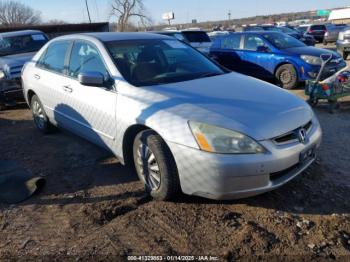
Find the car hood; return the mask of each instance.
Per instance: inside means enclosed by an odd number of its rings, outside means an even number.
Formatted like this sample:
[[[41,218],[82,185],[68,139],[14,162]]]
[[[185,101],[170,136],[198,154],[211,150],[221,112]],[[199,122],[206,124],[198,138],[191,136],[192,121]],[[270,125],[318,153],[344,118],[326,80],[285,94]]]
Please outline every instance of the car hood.
[[[2,68],[9,67],[9,68],[13,67],[22,66],[27,62],[31,60],[32,58],[36,53],[37,52],[29,52],[31,53],[26,53],[13,55],[9,55],[0,57],[0,68]]]
[[[313,118],[313,112],[309,106],[301,99],[278,87],[259,80],[236,73],[229,73],[222,75],[178,83],[147,87],[148,92],[156,93],[162,97],[162,101],[158,102],[154,101],[152,107],[161,107],[156,110],[165,110],[180,117],[186,121],[196,121],[214,125],[238,131],[248,135],[257,140],[263,140],[272,138],[286,133],[304,125]],[[152,97],[156,97],[152,93]]]
[[[301,47],[291,48],[283,50],[284,51],[287,53],[297,55],[308,55],[315,56],[319,57],[322,54],[329,54],[333,55],[333,58],[339,58],[340,56],[340,55],[333,51],[328,50],[324,49],[316,48],[317,47],[304,46],[306,47]]]

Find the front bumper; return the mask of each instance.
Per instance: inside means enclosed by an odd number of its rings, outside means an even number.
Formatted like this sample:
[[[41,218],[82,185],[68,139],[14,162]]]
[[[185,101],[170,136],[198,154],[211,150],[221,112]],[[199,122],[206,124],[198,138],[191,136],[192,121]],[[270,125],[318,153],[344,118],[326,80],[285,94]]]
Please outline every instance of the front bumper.
[[[21,81],[18,77],[14,79],[5,79],[0,81],[0,103],[5,104],[11,103],[15,101],[22,100],[23,100],[23,91]]]
[[[337,50],[337,51],[342,53],[342,52],[346,51],[344,52],[350,52],[350,40],[345,40],[343,41],[339,40],[336,42]]]
[[[321,142],[322,131],[316,118],[309,134],[309,141],[306,145],[298,142],[290,145],[277,145],[271,140],[259,141],[269,152],[265,154],[247,155],[226,155],[209,153],[170,142],[168,144],[174,156],[177,166],[179,174],[182,191],[186,194],[195,195],[218,200],[233,199],[249,197],[273,190],[283,185],[301,173],[315,160],[315,156],[300,164],[300,154],[306,150],[313,148],[317,149]]]
[[[313,80],[315,80],[319,72],[321,67],[320,66],[316,66],[305,63],[304,62],[301,68],[300,66],[300,81]],[[332,64],[326,65],[326,66],[323,72],[322,77],[321,79],[325,79],[333,75],[337,72],[346,67],[347,65],[345,61],[343,61],[337,64]]]

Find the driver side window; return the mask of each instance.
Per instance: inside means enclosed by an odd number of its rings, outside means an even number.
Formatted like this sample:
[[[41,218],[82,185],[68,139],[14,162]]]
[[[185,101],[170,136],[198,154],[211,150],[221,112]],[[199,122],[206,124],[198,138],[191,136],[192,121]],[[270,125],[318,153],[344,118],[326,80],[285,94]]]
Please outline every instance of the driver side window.
[[[264,41],[259,37],[252,35],[248,35],[245,37],[244,48],[245,50],[258,51],[258,47],[267,47]]]
[[[85,72],[98,72],[102,74],[107,78],[108,72],[102,59],[96,47],[86,42],[75,42],[72,51],[68,71],[68,75],[76,79],[80,73]]]

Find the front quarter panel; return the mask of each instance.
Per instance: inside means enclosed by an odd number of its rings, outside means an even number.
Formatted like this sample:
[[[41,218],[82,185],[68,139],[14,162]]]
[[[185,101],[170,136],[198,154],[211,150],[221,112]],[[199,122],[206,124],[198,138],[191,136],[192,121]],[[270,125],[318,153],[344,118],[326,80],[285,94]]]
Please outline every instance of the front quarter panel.
[[[186,110],[186,105],[177,103],[179,102],[175,99],[170,99],[165,96],[159,94],[151,91],[149,87],[134,87],[124,81],[119,81],[117,85],[118,98],[117,105],[117,128],[116,143],[117,147],[116,152],[121,159],[123,155],[122,148],[124,136],[128,128],[134,125],[143,125],[157,132],[164,140],[198,149],[198,146],[194,138],[188,125],[188,120],[180,116],[179,111]]]

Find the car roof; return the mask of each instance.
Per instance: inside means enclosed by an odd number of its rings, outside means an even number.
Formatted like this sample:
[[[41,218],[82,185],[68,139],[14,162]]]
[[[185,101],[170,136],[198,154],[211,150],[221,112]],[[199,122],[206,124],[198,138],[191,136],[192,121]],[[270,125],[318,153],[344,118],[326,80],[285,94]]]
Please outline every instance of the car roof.
[[[87,33],[81,34],[69,35],[69,38],[80,35],[87,36],[97,39],[103,42],[117,41],[132,40],[141,40],[162,39],[169,39],[169,37],[167,36],[153,33],[141,32],[122,32],[124,33],[116,32],[102,32],[100,33]],[[61,37],[62,40],[65,37]]]
[[[38,30],[21,30],[19,31],[14,31],[10,32],[0,33],[0,37],[12,37],[25,35],[38,34],[44,34],[44,33]]]

